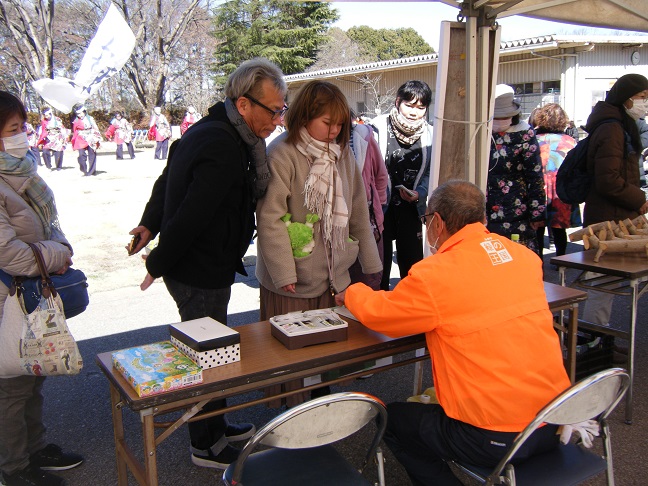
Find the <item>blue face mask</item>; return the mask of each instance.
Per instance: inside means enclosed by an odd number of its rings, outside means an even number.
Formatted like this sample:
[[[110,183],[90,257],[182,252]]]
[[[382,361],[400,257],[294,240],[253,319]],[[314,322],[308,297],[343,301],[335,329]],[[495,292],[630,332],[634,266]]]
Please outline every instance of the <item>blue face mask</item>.
[[[10,155],[17,158],[22,159],[25,157],[29,149],[29,144],[26,132],[21,132],[17,134],[9,137],[1,138],[4,147],[4,151]]]

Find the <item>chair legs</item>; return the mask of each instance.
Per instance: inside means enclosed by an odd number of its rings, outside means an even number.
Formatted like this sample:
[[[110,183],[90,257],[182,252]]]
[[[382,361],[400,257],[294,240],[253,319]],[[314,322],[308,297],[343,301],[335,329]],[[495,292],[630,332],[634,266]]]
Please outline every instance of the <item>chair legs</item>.
[[[601,434],[603,439],[604,447],[604,452],[605,458],[607,462],[607,471],[606,469],[607,484],[609,486],[614,486],[615,484],[614,478],[611,440],[609,427],[605,418],[601,422]]]
[[[376,453],[376,457],[378,472],[378,482],[379,486],[385,486],[384,460],[384,456],[382,450],[382,448],[378,447]]]

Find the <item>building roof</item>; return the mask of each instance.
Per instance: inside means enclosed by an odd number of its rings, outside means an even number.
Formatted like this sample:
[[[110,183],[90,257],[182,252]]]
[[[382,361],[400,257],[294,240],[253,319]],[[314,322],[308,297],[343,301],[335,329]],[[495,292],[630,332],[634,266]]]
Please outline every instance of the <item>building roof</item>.
[[[307,72],[284,76],[287,82],[309,79],[319,79],[338,76],[341,74],[345,75],[350,74],[364,73],[373,71],[382,70],[387,67],[396,67],[401,65],[408,68],[413,66],[420,65],[435,64],[438,60],[438,53],[429,54],[376,62],[344,67],[326,69],[317,71]]]
[[[648,42],[648,35],[620,36],[585,35],[546,35],[523,39],[501,42],[500,47],[500,56],[513,55],[532,50],[544,50],[560,48],[574,48],[591,46],[595,44],[621,44],[629,46],[639,46]],[[285,76],[285,80],[289,83],[311,79],[323,79],[345,75],[350,75],[385,70],[385,68],[409,68],[417,66],[432,65],[438,63],[438,53],[432,53],[423,55],[336,68],[307,72]]]

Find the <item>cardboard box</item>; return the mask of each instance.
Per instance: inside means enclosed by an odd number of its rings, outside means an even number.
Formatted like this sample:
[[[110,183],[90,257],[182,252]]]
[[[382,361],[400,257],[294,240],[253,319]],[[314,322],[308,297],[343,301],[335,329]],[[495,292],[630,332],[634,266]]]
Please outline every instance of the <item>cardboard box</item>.
[[[237,331],[209,317],[205,317],[197,319],[173,324],[169,326],[170,335],[195,350],[201,352],[229,346],[240,343],[240,335]]]
[[[291,313],[270,318],[271,328],[271,335],[277,339],[288,349],[296,349],[311,345],[347,340],[348,334],[348,324],[328,308],[300,313]]]
[[[169,325],[172,343],[204,369],[208,369],[235,362],[240,361],[240,335],[237,331],[209,317],[202,318]]]
[[[143,397],[182,388],[191,385],[198,384],[203,381],[202,370],[198,365],[180,351],[169,341],[154,343],[115,351],[112,355],[113,366],[117,369],[134,388],[139,397]]]
[[[176,347],[204,369],[208,369],[240,361],[240,344],[233,345],[206,351],[200,352],[193,349],[178,340],[172,336],[171,341]]]

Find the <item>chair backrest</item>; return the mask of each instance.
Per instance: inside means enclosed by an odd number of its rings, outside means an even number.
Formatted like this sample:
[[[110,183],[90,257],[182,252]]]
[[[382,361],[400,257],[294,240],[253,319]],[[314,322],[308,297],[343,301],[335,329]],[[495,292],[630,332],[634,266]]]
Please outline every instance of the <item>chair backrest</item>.
[[[275,447],[293,449],[317,447],[329,443],[335,442],[351,435],[363,427],[381,413],[381,409],[385,406],[376,398],[362,393],[348,392],[329,395],[307,402],[284,413],[270,422],[258,432],[259,442],[265,445]]]
[[[352,435],[378,416],[377,430],[362,467],[363,469],[370,458],[374,455],[385,430],[387,421],[387,413],[383,402],[377,398],[361,392],[342,392],[321,397],[301,404],[279,415],[257,431],[244,447],[239,456],[234,472],[234,478],[240,478],[244,462],[249,454],[254,451],[259,444],[286,449],[299,449],[316,447],[332,443]]]
[[[550,402],[538,413],[534,419],[516,438],[511,448],[495,469],[491,476],[499,476],[521,446],[535,430],[544,423],[563,425],[574,424],[587,420],[594,419],[600,422],[608,417],[627,391],[630,382],[629,376],[625,370],[618,368],[611,368],[597,373],[578,382],[563,392]]]

